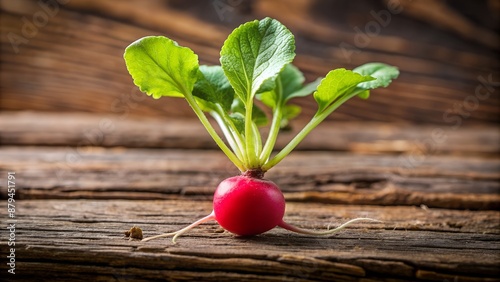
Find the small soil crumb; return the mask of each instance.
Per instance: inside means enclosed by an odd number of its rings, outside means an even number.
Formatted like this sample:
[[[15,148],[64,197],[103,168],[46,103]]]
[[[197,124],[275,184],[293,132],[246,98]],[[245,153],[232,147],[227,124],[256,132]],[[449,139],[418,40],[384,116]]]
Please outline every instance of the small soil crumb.
[[[125,236],[129,238],[129,240],[137,239],[138,240],[142,240],[143,238],[143,236],[142,229],[138,227],[133,226],[130,230],[124,232]]]
[[[221,227],[218,228],[213,231],[215,233],[224,233],[225,231],[226,230]]]

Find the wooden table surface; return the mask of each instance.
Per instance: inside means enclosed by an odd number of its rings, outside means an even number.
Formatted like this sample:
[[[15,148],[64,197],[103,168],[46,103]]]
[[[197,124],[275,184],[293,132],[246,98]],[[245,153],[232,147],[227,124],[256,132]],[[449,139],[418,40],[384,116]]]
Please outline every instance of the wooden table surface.
[[[214,148],[209,136],[193,120],[171,120],[166,123],[155,118],[121,120],[111,116],[79,113],[3,112],[0,117],[0,176],[4,185],[8,171],[16,173],[15,249],[16,267],[15,281],[49,280],[54,281],[152,281],[157,280],[244,281],[500,281],[500,184],[499,132],[497,127],[467,127],[447,131],[448,144],[424,145],[435,127],[372,123],[333,123],[323,125],[303,143],[300,149],[265,175],[281,187],[287,200],[285,221],[308,229],[326,229],[356,217],[378,218],[381,223],[359,222],[332,236],[314,237],[291,233],[277,228],[253,238],[238,238],[225,231],[214,222],[203,224],[172,243],[168,238],[148,242],[130,241],[122,233],[134,226],[141,227],[145,237],[179,229],[211,212],[211,196],[219,181],[238,173],[222,153]],[[2,255],[7,253],[6,236],[2,235]],[[7,201],[6,189],[1,188],[2,203]],[[7,208],[1,208],[2,223],[7,217]],[[5,254],[1,270],[6,271]]]

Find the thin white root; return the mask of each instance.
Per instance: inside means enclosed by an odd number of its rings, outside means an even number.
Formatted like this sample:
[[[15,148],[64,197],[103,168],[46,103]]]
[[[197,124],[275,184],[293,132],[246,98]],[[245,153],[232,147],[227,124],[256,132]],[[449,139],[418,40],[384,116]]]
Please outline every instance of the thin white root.
[[[215,219],[215,215],[213,211],[210,214],[196,221],[184,228],[174,232],[161,234],[159,235],[146,238],[142,239],[141,242],[146,242],[151,240],[173,236],[172,241],[175,244],[178,237],[195,227],[199,225],[208,221],[213,220]]]
[[[356,218],[351,220],[350,220],[334,229],[323,231],[316,231],[304,229],[291,225],[283,221],[279,224],[278,225],[278,226],[287,230],[301,234],[310,235],[319,235],[317,236],[326,235],[330,235],[335,233],[341,230],[355,222],[362,221],[367,221],[382,222],[380,221],[375,219],[367,218]]]

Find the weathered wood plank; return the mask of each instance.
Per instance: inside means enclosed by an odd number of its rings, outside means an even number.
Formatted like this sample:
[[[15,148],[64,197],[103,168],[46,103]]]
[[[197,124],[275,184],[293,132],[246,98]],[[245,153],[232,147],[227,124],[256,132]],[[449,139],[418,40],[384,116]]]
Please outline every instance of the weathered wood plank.
[[[352,217],[367,216],[383,219],[384,223],[359,223],[334,236],[313,238],[276,229],[254,238],[236,238],[213,223],[204,224],[178,240],[177,246],[165,239],[144,243],[126,240],[121,232],[135,225],[141,227],[147,236],[180,228],[210,211],[212,203],[205,201],[175,200],[155,201],[21,200],[17,203],[16,242],[16,281],[28,281],[35,278],[56,281],[71,279],[133,280],[142,281],[157,279],[206,279],[210,281],[231,281],[242,279],[253,281],[271,280],[302,281],[432,281],[438,277],[446,277],[461,281],[498,281],[500,257],[498,211],[461,211],[422,209],[414,207],[338,206],[309,203],[288,203],[285,220],[306,228],[325,228],[331,223],[336,224]],[[7,212],[2,208],[0,216],[5,217]]]
[[[85,147],[86,146],[158,148],[215,149],[216,145],[198,120],[191,119],[132,117],[126,114],[120,115],[108,115],[84,113],[65,113],[0,111],[0,145],[48,145]],[[298,146],[298,150],[324,150],[347,151],[362,153],[397,153],[438,155],[445,154],[490,156],[500,152],[500,131],[497,126],[455,127],[423,125],[393,124],[370,122],[327,122],[317,128]],[[282,132],[275,148],[282,148],[304,126],[304,122],[299,121],[292,124],[293,130],[289,132]]]
[[[452,156],[427,156],[413,167],[406,167],[406,158],[395,155],[356,155],[334,152],[319,151],[315,152],[296,152],[266,174],[266,178],[273,180],[281,187],[287,199],[294,201],[321,202],[339,204],[397,205],[411,205],[459,209],[500,209],[500,159]],[[190,197],[194,199],[210,199],[220,180],[239,173],[222,153],[217,151],[197,150],[127,149],[120,148],[110,149],[87,147],[78,151],[73,148],[45,147],[2,147],[0,151],[0,172],[15,171],[19,176],[20,189],[18,195],[21,199],[38,198],[158,199],[175,199],[181,197]]]

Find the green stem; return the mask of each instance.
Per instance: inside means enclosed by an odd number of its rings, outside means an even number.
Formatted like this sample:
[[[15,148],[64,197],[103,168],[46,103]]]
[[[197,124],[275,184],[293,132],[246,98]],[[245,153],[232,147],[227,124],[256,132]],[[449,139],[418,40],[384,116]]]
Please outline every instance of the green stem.
[[[255,150],[256,144],[253,143],[255,142],[252,116],[253,106],[253,99],[249,99],[246,103],[245,108],[245,145],[247,156],[247,164],[249,169],[257,168],[258,164],[258,157]]]
[[[242,152],[242,158],[239,159],[245,162],[245,158],[246,158],[245,154],[243,153],[244,151],[245,153],[244,142],[242,135],[240,134],[233,121],[226,111],[219,105],[217,105],[217,109],[219,114],[223,119],[225,125],[227,126],[239,148],[240,152]]]
[[[257,124],[254,122],[252,122],[252,126],[254,141],[255,149],[255,153],[256,159],[260,167],[260,162],[258,156],[261,154],[262,150],[262,141],[261,137]]]
[[[269,133],[265,144],[262,152],[260,156],[260,159],[261,163],[266,163],[269,159],[277,139],[279,133],[282,116],[282,108],[277,106],[273,114],[273,117]]]
[[[264,171],[267,171],[271,168],[277,164],[293,150],[311,131],[313,129],[322,121],[318,116],[314,116],[311,120],[293,139],[276,155],[269,161],[265,165],[261,166]]]
[[[266,163],[269,159],[271,155],[279,133],[282,119],[282,111],[284,104],[282,101],[282,87],[281,80],[277,78],[276,83],[276,89],[274,90],[279,98],[276,104],[275,108],[273,112],[273,118],[271,124],[269,133],[265,144],[262,152],[260,155],[260,163]]]
[[[184,95],[187,101],[194,111],[208,132],[220,148],[226,155],[235,165],[241,172],[246,170],[242,162],[238,158],[224,142],[220,137],[212,126],[207,118],[195,100],[191,93]],[[189,92],[184,92],[187,93]]]
[[[243,157],[240,149],[240,145],[235,138],[231,130],[227,125],[224,120],[220,115],[220,114],[215,111],[211,112],[212,117],[216,120],[224,135],[227,141],[231,148],[241,162],[243,159]]]

